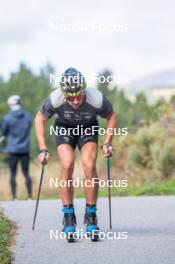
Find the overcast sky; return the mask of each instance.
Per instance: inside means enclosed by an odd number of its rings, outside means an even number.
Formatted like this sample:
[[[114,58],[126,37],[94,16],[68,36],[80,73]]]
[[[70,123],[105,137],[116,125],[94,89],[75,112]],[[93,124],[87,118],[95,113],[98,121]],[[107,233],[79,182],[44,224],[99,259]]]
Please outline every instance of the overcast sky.
[[[175,24],[175,0],[169,0],[108,0],[69,1],[49,0],[33,0],[27,1],[21,0],[7,1],[1,1],[0,16],[0,74],[7,79],[11,71],[17,71],[20,61],[26,62],[32,70],[36,72],[49,61],[55,67],[58,74],[62,73],[66,67],[73,66],[77,67],[85,74],[91,75],[100,71],[106,67],[110,68],[121,82],[126,80],[130,81],[153,72],[164,70],[175,67],[175,36],[174,32]],[[56,31],[50,26],[57,22],[59,24],[77,24],[86,26],[87,24],[91,26],[91,31],[88,29],[75,32],[73,26],[66,32],[62,32],[62,27]],[[106,28],[101,30],[92,28],[94,24],[104,24]],[[108,30],[108,24],[112,24],[116,26],[116,31]],[[125,31],[121,31],[123,26]]]

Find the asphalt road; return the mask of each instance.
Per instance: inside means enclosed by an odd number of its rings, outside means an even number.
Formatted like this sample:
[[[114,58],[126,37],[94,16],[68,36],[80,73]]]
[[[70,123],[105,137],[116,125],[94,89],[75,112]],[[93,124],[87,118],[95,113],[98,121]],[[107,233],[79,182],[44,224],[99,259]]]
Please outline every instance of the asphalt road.
[[[112,199],[112,211],[113,227],[112,231],[116,234],[114,239],[107,239],[107,235],[109,231],[108,212],[108,201],[105,197],[98,200],[98,215],[99,225],[106,238],[102,239],[98,242],[92,242],[88,239],[82,238],[71,244],[64,239],[60,239],[59,234],[62,228],[62,219],[61,204],[60,200],[46,200],[40,202],[35,232],[31,230],[34,210],[35,205],[35,201],[22,201],[0,202],[0,207],[5,208],[5,212],[12,220],[16,221],[19,227],[16,239],[17,242],[13,249],[15,254],[15,264],[22,264],[80,264],[94,263],[97,264],[119,264],[171,264],[175,263],[175,197],[140,197],[136,198],[118,197]],[[75,206],[78,225],[77,227],[80,231],[83,226],[83,219],[85,202],[83,198],[75,201]]]

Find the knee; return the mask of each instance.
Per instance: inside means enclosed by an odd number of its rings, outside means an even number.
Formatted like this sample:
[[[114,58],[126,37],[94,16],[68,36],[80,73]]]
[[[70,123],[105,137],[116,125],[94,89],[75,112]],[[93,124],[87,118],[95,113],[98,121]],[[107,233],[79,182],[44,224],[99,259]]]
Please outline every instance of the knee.
[[[92,175],[94,172],[96,167],[95,164],[95,160],[91,160],[87,161],[84,161],[83,164],[83,168],[86,175]]]
[[[61,168],[64,172],[65,171],[69,173],[72,173],[74,168],[74,161],[72,160],[65,160],[61,162]]]

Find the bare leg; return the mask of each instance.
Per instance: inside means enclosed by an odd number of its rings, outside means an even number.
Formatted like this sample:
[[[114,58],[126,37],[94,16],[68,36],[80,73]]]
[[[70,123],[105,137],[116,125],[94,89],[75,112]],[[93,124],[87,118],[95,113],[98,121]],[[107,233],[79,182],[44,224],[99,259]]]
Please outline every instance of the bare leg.
[[[88,180],[92,181],[93,178],[97,179],[94,181],[97,182],[98,182],[98,178],[96,170],[96,164],[98,149],[97,144],[93,142],[89,142],[84,145],[81,150],[81,155],[82,163],[84,171],[86,178],[86,180]],[[91,184],[92,185],[88,187],[85,187],[86,199],[86,204],[88,204],[95,205],[97,201],[98,189],[98,183],[93,184],[95,185]]]
[[[68,205],[73,204],[73,187],[70,181],[71,179],[72,181],[72,176],[74,168],[74,151],[70,145],[66,144],[62,144],[57,147],[57,153],[60,160],[61,170],[60,180],[67,183],[65,187],[61,187],[60,185],[60,193],[63,204],[64,205]]]

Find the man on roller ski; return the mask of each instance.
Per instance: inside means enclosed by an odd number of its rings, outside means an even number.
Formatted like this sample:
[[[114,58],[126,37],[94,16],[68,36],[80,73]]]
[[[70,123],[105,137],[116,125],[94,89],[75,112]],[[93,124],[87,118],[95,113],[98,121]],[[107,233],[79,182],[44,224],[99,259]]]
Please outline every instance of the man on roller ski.
[[[107,99],[99,90],[88,87],[86,89],[86,83],[84,77],[80,72],[73,68],[68,68],[62,76],[59,88],[53,91],[50,95],[44,102],[40,110],[36,115],[35,122],[36,134],[40,151],[38,157],[41,164],[47,164],[50,156],[47,147],[45,139],[45,124],[47,120],[53,116],[55,117],[55,128],[58,128],[59,133],[56,135],[57,153],[59,160],[60,160],[61,170],[60,180],[63,180],[68,183],[72,178],[74,168],[75,152],[76,145],[80,151],[82,164],[86,179],[91,181],[95,178],[97,183],[98,179],[96,168],[96,164],[98,148],[98,129],[96,129],[94,133],[93,127],[98,127],[97,115],[107,119],[107,126],[112,132],[116,125],[116,117],[111,104]],[[85,210],[84,223],[86,227],[86,231],[91,235],[93,234],[92,240],[94,241],[98,240],[98,232],[99,228],[97,224],[96,207],[98,191],[98,183],[89,187],[85,187],[86,201],[86,206]],[[76,230],[76,219],[73,201],[73,186],[66,184],[66,187],[60,187],[60,193],[63,205],[63,210],[64,215],[63,222],[64,225],[63,230],[69,238],[69,241],[73,241],[73,235]],[[104,156],[108,157],[112,155],[112,143],[113,133],[106,133],[103,148]],[[69,129],[77,127],[78,126],[83,127],[83,131],[87,131],[89,132],[78,135],[73,134]],[[66,135],[61,133],[62,128],[68,132]],[[88,131],[93,131],[92,133]]]

